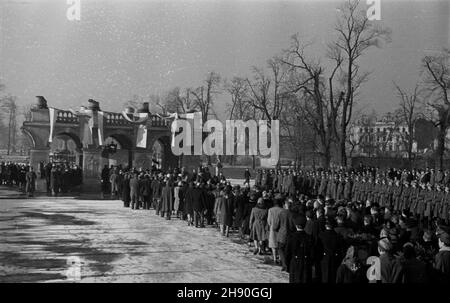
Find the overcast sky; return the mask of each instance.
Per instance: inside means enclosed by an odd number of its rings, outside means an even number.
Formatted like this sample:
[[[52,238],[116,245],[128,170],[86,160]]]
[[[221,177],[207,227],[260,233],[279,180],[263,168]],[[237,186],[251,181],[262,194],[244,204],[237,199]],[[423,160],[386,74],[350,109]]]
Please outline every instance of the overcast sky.
[[[310,53],[319,58],[323,53],[326,45],[334,36],[333,28],[337,14],[336,8],[342,1],[317,1],[295,0],[291,1],[261,0],[184,1],[106,0],[81,0],[81,21],[69,21],[66,16],[67,0],[1,0],[0,5],[1,30],[0,61],[0,81],[6,85],[7,92],[17,96],[21,104],[35,103],[35,95],[44,95],[51,106],[59,108],[76,108],[91,98],[100,101],[103,110],[122,110],[122,104],[135,95],[146,96],[176,87],[199,86],[208,71],[215,71],[225,78],[250,75],[250,66],[264,66],[266,60],[288,47],[291,35],[297,33],[314,44]],[[363,86],[359,106],[369,110],[374,109],[381,113],[392,110],[397,103],[392,81],[411,89],[419,78],[420,60],[424,55],[439,51],[444,47],[449,47],[450,8],[448,0],[396,1],[381,0],[381,18],[384,25],[392,29],[392,43],[370,51],[364,56],[362,65],[364,69],[372,71],[369,82]],[[224,92],[215,102],[221,113],[229,96]],[[366,7],[366,0],[362,0],[362,8]]]

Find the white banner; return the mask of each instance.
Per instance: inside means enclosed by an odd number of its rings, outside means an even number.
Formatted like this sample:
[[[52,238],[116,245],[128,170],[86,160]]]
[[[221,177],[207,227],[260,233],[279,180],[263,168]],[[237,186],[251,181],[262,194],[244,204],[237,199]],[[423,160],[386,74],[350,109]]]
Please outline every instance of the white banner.
[[[137,147],[146,148],[147,146],[147,126],[144,124],[142,124],[138,126],[137,135],[137,140],[136,145]]]
[[[103,111],[99,111],[97,112],[98,126],[98,132],[99,144],[101,147],[104,143],[103,136],[103,127],[104,117],[104,113]]]
[[[54,108],[49,107],[50,126],[50,132],[48,142],[52,142],[54,129],[57,118],[58,112],[58,110]]]

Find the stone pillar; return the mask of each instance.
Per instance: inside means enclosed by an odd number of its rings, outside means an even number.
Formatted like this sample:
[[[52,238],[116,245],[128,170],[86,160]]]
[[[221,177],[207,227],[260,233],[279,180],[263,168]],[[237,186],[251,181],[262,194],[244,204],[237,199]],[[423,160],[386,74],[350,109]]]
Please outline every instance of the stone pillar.
[[[46,148],[48,149],[34,149],[30,150],[30,165],[34,170],[37,176],[36,185],[36,192],[45,192],[47,191],[45,177],[43,180],[41,177],[40,167],[39,166],[40,162],[44,162],[46,165],[49,161],[49,157],[50,149]]]
[[[100,192],[101,184],[100,180],[101,172],[103,165],[103,161],[101,155],[101,149],[83,149],[83,189],[82,187],[83,192]]]
[[[150,150],[144,149],[135,149],[133,152],[133,167],[137,169],[143,168],[144,169],[150,169],[152,166],[152,154]]]

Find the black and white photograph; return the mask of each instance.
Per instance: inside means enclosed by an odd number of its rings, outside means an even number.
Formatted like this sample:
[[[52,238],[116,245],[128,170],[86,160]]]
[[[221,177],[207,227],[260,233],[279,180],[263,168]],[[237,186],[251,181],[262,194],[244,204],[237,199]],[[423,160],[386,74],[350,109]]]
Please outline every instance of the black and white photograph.
[[[308,284],[324,288],[332,284],[403,284],[450,285],[450,0],[1,0],[0,5],[0,283],[152,283],[173,285],[163,291],[172,299],[205,301],[253,299],[269,301],[280,296],[279,284]],[[163,293],[157,286],[150,291]]]

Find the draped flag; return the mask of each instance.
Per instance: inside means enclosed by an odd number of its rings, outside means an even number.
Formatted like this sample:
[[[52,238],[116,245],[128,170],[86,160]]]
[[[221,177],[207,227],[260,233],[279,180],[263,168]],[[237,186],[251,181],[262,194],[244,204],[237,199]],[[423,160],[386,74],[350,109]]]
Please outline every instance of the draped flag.
[[[138,126],[137,135],[137,141],[136,145],[137,147],[146,148],[147,146],[147,126],[144,124],[142,124]]]
[[[98,136],[99,144],[101,147],[104,143],[103,133],[104,127],[103,129],[104,116],[104,112],[102,111],[98,111],[97,114]]]
[[[123,110],[122,114],[124,118],[128,121],[132,123],[142,123],[147,121],[149,113],[144,113],[130,114],[131,115],[133,115],[133,118],[137,117],[139,118],[135,120],[135,119],[130,118],[128,114],[124,111]]]
[[[140,124],[138,127],[136,141],[136,147],[146,148],[147,146],[147,137],[148,131],[146,123],[149,117],[149,113],[139,113],[135,114],[133,113],[128,113],[124,110],[122,113],[123,117],[129,122],[135,124]]]
[[[50,125],[50,132],[48,142],[52,142],[54,129],[57,118],[58,112],[58,110],[54,108],[50,107],[49,109]]]

